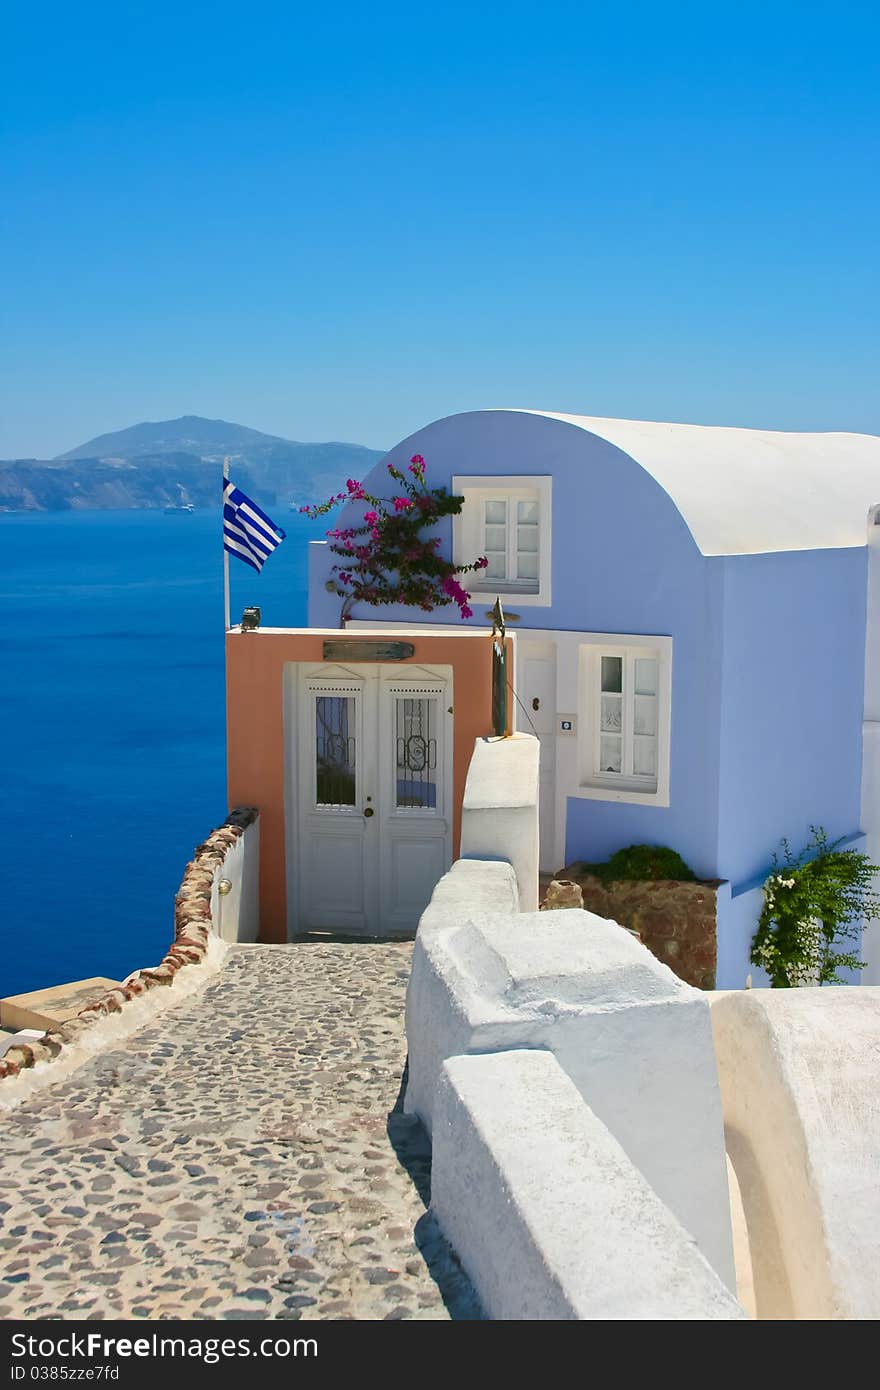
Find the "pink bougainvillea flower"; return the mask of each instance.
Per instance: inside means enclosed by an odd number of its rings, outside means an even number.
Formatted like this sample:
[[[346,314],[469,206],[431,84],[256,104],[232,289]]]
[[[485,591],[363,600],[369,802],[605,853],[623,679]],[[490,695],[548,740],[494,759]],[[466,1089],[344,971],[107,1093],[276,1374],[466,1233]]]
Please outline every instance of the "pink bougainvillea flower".
[[[415,465],[423,466],[425,461],[423,455],[417,454],[411,457],[411,463]]]
[[[477,568],[488,568],[488,561],[487,557],[483,556],[484,557],[479,557],[476,563]]]
[[[410,509],[413,505],[412,500],[404,497],[394,497],[394,504],[395,512],[401,512]]]
[[[473,610],[466,604],[460,605],[460,614],[462,619],[470,619],[473,615]]]

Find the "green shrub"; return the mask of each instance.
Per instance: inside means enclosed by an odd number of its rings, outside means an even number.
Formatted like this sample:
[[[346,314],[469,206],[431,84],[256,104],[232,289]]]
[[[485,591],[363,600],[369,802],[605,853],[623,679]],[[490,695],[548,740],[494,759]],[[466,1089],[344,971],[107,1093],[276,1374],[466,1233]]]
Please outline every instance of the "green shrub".
[[[751,948],[750,961],[765,970],[773,988],[845,983],[838,972],[846,969],[855,971],[865,966],[854,947],[859,944],[863,924],[880,915],[880,898],[874,888],[874,877],[879,869],[861,852],[840,849],[841,839],[830,844],[822,827],[810,826],[812,838],[800,854],[792,854],[788,841],[782,840],[782,859],[774,853],[771,873],[764,885],[764,904]]]
[[[583,871],[597,877],[604,882],[627,880],[638,881],[670,880],[679,881],[695,881],[696,876],[678,853],[668,847],[647,845],[634,845],[616,852],[604,864],[583,864]]]

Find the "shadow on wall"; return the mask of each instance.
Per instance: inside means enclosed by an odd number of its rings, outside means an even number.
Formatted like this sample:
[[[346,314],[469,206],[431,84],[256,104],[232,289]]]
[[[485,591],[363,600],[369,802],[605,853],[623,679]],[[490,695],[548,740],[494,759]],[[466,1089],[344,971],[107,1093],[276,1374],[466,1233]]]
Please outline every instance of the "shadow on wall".
[[[483,1320],[483,1314],[479,1299],[457,1256],[443,1235],[434,1213],[430,1210],[431,1194],[431,1141],[424,1127],[416,1116],[404,1113],[403,1104],[408,1078],[408,1062],[404,1067],[397,1100],[387,1119],[387,1135],[398,1160],[412,1181],[426,1210],[415,1226],[415,1242],[453,1320]]]
[[[771,1197],[755,1152],[747,1137],[730,1127],[725,1127],[726,1147],[738,1191],[739,1207],[737,1212],[733,1192],[731,1204],[734,1221],[734,1239],[738,1292],[743,1303],[745,1291],[752,1294],[753,1307],[747,1309],[757,1320],[793,1320],[795,1316],[779,1231],[774,1215]],[[738,1248],[737,1235],[744,1236],[744,1248]],[[745,1231],[737,1229],[737,1216],[741,1219]]]

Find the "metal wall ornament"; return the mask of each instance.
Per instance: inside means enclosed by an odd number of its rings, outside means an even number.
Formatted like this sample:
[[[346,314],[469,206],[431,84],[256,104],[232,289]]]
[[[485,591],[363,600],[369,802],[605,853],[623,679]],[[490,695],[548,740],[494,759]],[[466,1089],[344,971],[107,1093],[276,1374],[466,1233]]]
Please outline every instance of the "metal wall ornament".
[[[500,598],[497,596],[492,611],[492,708],[493,734],[497,736],[506,736],[508,731],[507,705],[506,642],[506,631],[505,618]]]

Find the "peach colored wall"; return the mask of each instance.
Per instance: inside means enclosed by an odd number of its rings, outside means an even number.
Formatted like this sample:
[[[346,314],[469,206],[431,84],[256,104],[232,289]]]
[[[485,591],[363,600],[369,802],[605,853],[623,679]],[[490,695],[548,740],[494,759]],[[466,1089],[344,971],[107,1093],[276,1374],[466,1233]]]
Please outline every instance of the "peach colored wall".
[[[255,805],[260,811],[260,904],[261,940],[282,943],[287,938],[286,871],[284,816],[284,766],[283,669],[288,662],[320,662],[323,658],[322,640],[342,637],[372,639],[363,629],[346,632],[316,630],[304,631],[263,630],[249,633],[227,632],[227,772],[229,806]],[[491,639],[471,636],[409,634],[385,631],[374,636],[413,641],[416,653],[405,664],[446,665],[453,667],[454,734],[453,745],[453,856],[458,854],[462,800],[466,775],[475,739],[491,732]]]

